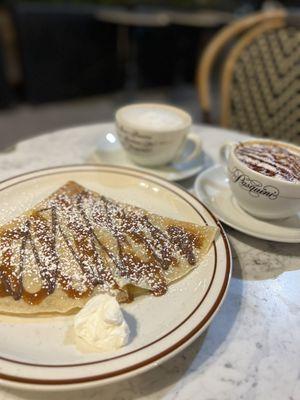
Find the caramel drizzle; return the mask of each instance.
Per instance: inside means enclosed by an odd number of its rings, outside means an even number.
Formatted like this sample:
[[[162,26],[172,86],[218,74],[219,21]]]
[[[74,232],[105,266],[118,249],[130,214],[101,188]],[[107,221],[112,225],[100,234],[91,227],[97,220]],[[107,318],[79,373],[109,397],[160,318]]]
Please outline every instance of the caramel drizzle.
[[[138,220],[134,223],[133,217],[129,215],[125,215],[125,212],[121,208],[116,210],[116,217],[111,219],[108,207],[114,204],[103,196],[102,195],[101,200],[103,207],[105,224],[116,241],[118,250],[118,262],[115,264],[121,277],[127,279],[131,282],[137,284],[145,280],[155,295],[161,295],[165,293],[167,289],[167,285],[163,276],[160,270],[160,265],[156,262],[157,256],[155,257],[149,244],[149,240],[142,234],[140,233],[136,223]],[[150,260],[148,261],[142,260],[131,252],[130,245],[126,237],[127,236],[131,237],[136,242],[144,244],[149,256],[150,252]],[[117,219],[118,220],[125,222],[125,230],[120,224],[116,224]]]
[[[0,268],[0,296],[11,296],[16,300],[23,298],[28,304],[38,304],[46,297],[55,291],[58,283],[70,297],[77,298],[89,295],[97,285],[112,288],[118,287],[114,276],[124,278],[130,283],[149,287],[154,295],[163,295],[167,289],[164,273],[171,266],[177,267],[178,261],[174,254],[176,252],[184,256],[191,266],[197,261],[193,249],[201,247],[201,241],[198,234],[178,226],[170,226],[166,229],[166,233],[153,224],[146,215],[127,209],[104,197],[96,198],[87,191],[83,191],[75,196],[59,196],[51,202],[49,207],[35,212],[26,220],[22,229],[7,230],[0,238],[0,248],[2,252],[2,258]],[[62,240],[80,269],[86,280],[86,290],[82,292],[73,288],[69,278],[63,274],[59,267],[60,261],[58,251],[58,237]],[[25,290],[22,279],[26,248],[31,251],[39,271],[41,282],[41,289],[35,293],[31,293]],[[115,241],[117,249],[117,254],[113,253],[101,240],[95,232],[97,226],[108,231]],[[19,263],[17,267],[12,263],[13,245],[18,246],[19,250]],[[142,248],[146,256],[142,258],[134,253],[130,240]],[[113,271],[105,265],[103,255],[109,258],[114,266]],[[85,200],[92,208],[92,213],[88,216],[84,208]],[[46,212],[50,213],[50,221],[42,215]],[[63,218],[64,224],[60,223]]]
[[[0,276],[1,280],[0,291],[0,296],[11,295],[15,300],[19,300],[22,295],[22,286],[20,283],[20,277],[13,273],[15,268],[11,264],[11,259],[13,254],[13,250],[11,247],[5,246],[2,256],[2,264],[6,267],[0,269]],[[6,232],[3,238],[1,238],[3,242],[11,240],[17,240],[22,237],[22,233],[20,229],[14,229],[14,230]],[[22,269],[23,262],[21,258],[19,268]],[[22,247],[20,250],[20,255],[22,258],[23,252]],[[23,241],[22,239],[21,247],[23,246]]]

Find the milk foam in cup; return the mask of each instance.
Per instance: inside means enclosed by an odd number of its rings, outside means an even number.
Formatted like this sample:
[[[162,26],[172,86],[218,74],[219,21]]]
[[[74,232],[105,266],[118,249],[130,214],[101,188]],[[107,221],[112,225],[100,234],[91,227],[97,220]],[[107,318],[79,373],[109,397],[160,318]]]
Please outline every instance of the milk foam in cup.
[[[225,144],[220,151],[221,160],[226,167],[229,180],[229,184],[233,194],[239,205],[247,212],[257,217],[264,219],[279,219],[289,217],[294,215],[300,211],[300,147],[292,144],[278,141],[263,139],[255,139],[237,143]]]
[[[162,104],[147,103],[145,104],[133,104],[120,108],[116,113],[115,117],[117,133],[121,142],[129,157],[137,164],[145,166],[161,166],[177,159],[183,148],[187,138],[194,142],[194,149],[185,161],[189,161],[198,156],[201,150],[201,145],[200,138],[196,135],[190,132],[192,121],[191,116],[186,112],[176,107]]]

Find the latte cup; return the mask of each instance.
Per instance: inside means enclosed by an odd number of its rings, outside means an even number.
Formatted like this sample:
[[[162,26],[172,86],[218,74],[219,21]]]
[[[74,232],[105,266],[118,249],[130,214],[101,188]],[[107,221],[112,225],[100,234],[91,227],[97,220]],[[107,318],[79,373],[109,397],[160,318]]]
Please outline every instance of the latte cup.
[[[201,151],[201,140],[197,135],[190,132],[192,121],[191,116],[184,111],[176,107],[162,104],[150,103],[144,104],[134,104],[122,107],[117,111],[115,116],[116,130],[121,143],[130,158],[137,164],[142,166],[155,167],[178,161],[183,162],[191,161],[197,157]],[[193,141],[193,150],[183,159],[179,158],[187,140]]]
[[[279,219],[289,217],[300,211],[300,181],[296,182],[292,182],[274,177],[268,176],[254,170],[247,166],[243,161],[239,160],[235,152],[237,147],[241,143],[226,143],[220,150],[220,158],[222,163],[226,166],[229,183],[232,192],[239,205],[250,214],[256,217],[264,219]],[[300,147],[287,143],[276,141],[259,139],[242,142],[243,145],[264,144],[282,147],[300,155]]]

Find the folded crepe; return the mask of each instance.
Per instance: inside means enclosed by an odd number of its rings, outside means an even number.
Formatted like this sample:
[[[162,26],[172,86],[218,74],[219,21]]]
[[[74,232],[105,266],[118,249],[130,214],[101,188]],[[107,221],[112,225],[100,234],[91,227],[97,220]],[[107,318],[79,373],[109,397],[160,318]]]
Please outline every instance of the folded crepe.
[[[75,182],[70,181],[36,206],[0,228],[0,313],[30,314],[35,313],[65,313],[82,306],[95,294],[107,292],[115,296],[119,302],[131,301],[136,295],[150,293],[156,296],[165,294],[169,284],[183,276],[196,267],[208,251],[214,239],[218,229],[214,227],[202,226],[160,216],[134,206],[121,203],[86,189]]]

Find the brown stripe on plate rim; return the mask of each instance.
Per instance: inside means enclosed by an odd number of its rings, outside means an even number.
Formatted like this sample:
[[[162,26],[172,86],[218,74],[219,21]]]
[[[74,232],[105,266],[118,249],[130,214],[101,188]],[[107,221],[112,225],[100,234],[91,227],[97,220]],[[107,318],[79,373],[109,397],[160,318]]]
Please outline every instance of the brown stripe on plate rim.
[[[215,243],[213,243],[214,249],[214,268],[212,277],[209,285],[207,290],[204,295],[201,301],[196,307],[183,321],[170,331],[161,337],[150,343],[130,352],[117,356],[105,359],[83,363],[71,364],[39,364],[16,360],[0,356],[0,359],[18,364],[32,366],[36,367],[59,368],[65,368],[82,366],[102,363],[127,356],[149,347],[173,333],[176,330],[182,325],[194,314],[206,297],[209,291],[215,276],[217,261],[217,255],[216,250]],[[176,195],[185,201],[188,205],[192,207],[200,217],[207,226],[207,221],[191,203],[182,196],[173,190],[162,185],[158,183],[155,183],[163,188],[163,189],[168,190]],[[17,182],[9,187],[17,185],[17,184],[36,179],[37,177],[32,177],[25,180]],[[38,177],[48,177],[46,176],[59,174],[65,172],[54,172],[50,174],[39,175]],[[127,173],[124,174],[122,171],[117,173],[119,174],[133,176]],[[79,172],[86,172],[86,170],[79,169]],[[148,179],[148,181],[154,183],[154,182]],[[92,171],[89,168],[88,172]],[[78,172],[78,170],[75,171]],[[115,171],[112,172],[115,173]]]
[[[221,224],[208,208],[197,198],[177,184],[172,183],[153,174],[131,168],[118,167],[106,165],[84,164],[78,164],[74,165],[70,165],[47,168],[25,173],[2,181],[0,185],[11,180],[37,172],[49,171],[57,169],[58,171],[41,175],[34,176],[30,178],[19,181],[0,189],[0,191],[27,181],[51,175],[74,172],[101,172],[116,173],[145,179],[162,187],[177,195],[192,207],[205,223],[207,224],[206,220],[199,212],[196,207],[180,194],[168,187],[168,185],[177,187],[181,192],[197,201],[209,214],[220,229],[220,233],[222,237],[226,252],[226,272],[221,290],[215,302],[209,311],[196,327],[185,336],[168,348],[148,359],[141,362],[119,370],[99,375],[80,378],[58,380],[54,379],[49,380],[18,377],[4,374],[0,374],[1,379],[30,384],[55,385],[72,384],[88,382],[106,379],[125,374],[129,372],[146,366],[164,357],[173,351],[179,348],[196,334],[211,318],[220,306],[225,293],[228,286],[231,273],[231,253],[227,237]],[[97,364],[134,353],[152,345],[163,339],[175,331],[191,317],[200,306],[206,297],[212,285],[215,274],[217,262],[217,255],[215,243],[213,243],[214,247],[215,259],[214,273],[208,289],[201,301],[187,318],[171,331],[162,337],[151,343],[124,355],[114,357],[110,359],[81,364],[61,365],[56,366],[54,365],[32,364],[24,362],[12,360],[0,357],[1,360],[9,361],[13,363],[38,367],[64,367],[66,368],[93,364]],[[158,182],[148,178],[148,175],[163,182]],[[125,168],[126,173],[122,172]],[[92,168],[83,168],[86,166]],[[141,174],[146,176],[140,177]],[[166,187],[163,183],[167,183]]]

